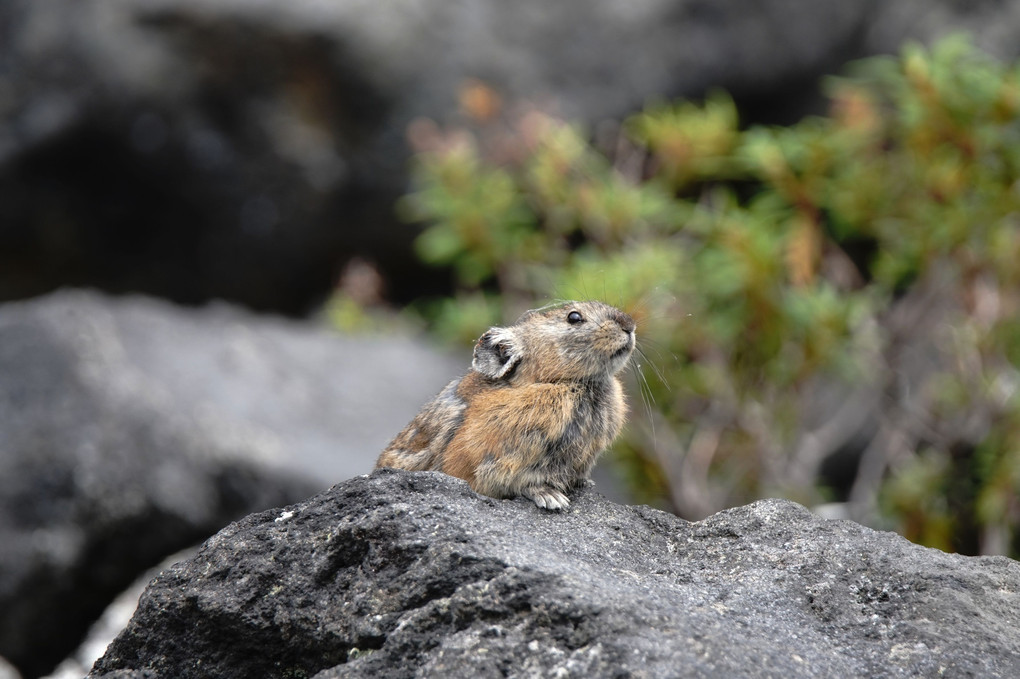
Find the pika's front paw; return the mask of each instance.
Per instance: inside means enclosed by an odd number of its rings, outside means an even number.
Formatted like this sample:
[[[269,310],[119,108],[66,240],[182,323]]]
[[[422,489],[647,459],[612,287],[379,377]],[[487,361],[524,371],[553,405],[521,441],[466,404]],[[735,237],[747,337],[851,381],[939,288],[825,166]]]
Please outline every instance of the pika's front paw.
[[[526,489],[523,493],[523,495],[533,500],[538,507],[551,510],[559,510],[566,509],[570,503],[568,498],[562,492],[548,487],[543,486]]]

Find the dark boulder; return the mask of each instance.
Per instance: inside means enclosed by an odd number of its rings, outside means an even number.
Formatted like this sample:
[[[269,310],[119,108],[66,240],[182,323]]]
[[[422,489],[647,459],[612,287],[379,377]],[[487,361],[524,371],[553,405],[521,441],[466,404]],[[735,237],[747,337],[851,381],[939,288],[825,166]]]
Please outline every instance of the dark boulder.
[[[502,501],[476,495],[461,481],[441,474],[382,471],[345,482],[306,502],[246,517],[211,538],[197,555],[166,570],[150,583],[130,624],[95,665],[89,677],[318,677],[610,677],[793,677],[1020,676],[1020,564],[1003,557],[961,557],[917,546],[893,534],[874,531],[850,522],[822,520],[790,501],[763,501],[690,523],[653,509],[617,505],[585,490],[564,514],[541,510],[525,499]]]

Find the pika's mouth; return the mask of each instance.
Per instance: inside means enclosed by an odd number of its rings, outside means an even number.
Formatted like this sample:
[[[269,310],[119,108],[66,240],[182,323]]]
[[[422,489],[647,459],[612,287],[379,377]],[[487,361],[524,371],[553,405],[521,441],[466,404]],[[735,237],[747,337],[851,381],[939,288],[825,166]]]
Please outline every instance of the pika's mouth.
[[[635,342],[635,338],[633,334],[629,333],[625,344],[610,356],[611,360],[623,358],[630,354],[633,350]]]

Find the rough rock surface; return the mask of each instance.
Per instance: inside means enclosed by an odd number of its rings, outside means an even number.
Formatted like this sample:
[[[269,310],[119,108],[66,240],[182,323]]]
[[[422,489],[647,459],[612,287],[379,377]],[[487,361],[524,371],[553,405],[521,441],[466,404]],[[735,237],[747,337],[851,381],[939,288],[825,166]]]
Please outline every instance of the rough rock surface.
[[[382,471],[345,482],[303,503],[246,517],[210,539],[195,557],[171,567],[151,582],[131,623],[95,665],[90,677],[373,677],[771,677],[1020,677],[1020,563],[1001,557],[972,558],[946,554],[849,522],[823,520],[786,501],[763,501],[690,523],[656,510],[611,504],[593,492],[581,492],[567,513],[547,512],[522,499],[502,501],[476,495],[461,481],[441,474]]]
[[[80,679],[89,673],[92,666],[112,641],[126,626],[137,608],[137,603],[146,586],[157,574],[179,561],[194,556],[198,549],[197,545],[167,557],[153,568],[146,571],[133,582],[112,601],[97,621],[93,623],[83,641],[73,653],[62,661],[52,672],[46,675],[44,679]],[[4,676],[0,671],[0,679],[9,679]]]
[[[511,102],[523,97],[590,124],[632,112],[650,98],[700,95],[709,87],[728,88],[758,120],[797,118],[817,95],[819,77],[838,69],[848,59],[897,49],[905,37],[929,39],[951,30],[972,30],[983,46],[1005,57],[1016,56],[1020,40],[1020,0],[965,3],[958,0],[756,0],[516,0],[348,1],[298,0],[7,0],[0,4],[0,186],[0,300],[24,297],[67,284],[154,294],[193,304],[218,296],[261,308],[300,314],[329,293],[344,262],[356,255],[375,261],[388,277],[394,299],[405,299],[446,286],[445,277],[416,263],[409,245],[415,231],[397,223],[391,205],[407,181],[404,129],[415,116],[454,117],[464,79],[481,78]]]
[[[0,306],[0,572],[0,652],[28,678],[44,674],[63,659],[107,605],[132,580],[167,555],[202,540],[241,515],[305,498],[334,482],[367,471],[385,443],[452,374],[447,360],[406,339],[346,339],[333,332],[278,319],[262,318],[224,305],[192,310],[145,298],[114,299],[86,291],[65,291],[37,299]],[[407,361],[421,364],[413,375],[407,375]]]

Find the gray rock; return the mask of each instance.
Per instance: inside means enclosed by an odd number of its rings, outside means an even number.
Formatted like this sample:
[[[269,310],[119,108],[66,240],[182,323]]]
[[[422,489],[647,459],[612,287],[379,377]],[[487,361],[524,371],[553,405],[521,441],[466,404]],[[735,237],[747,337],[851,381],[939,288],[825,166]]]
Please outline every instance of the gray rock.
[[[47,675],[44,679],[79,679],[87,674],[96,660],[102,656],[106,648],[127,624],[137,608],[138,599],[151,579],[163,570],[177,562],[194,555],[198,551],[197,546],[171,555],[144,573],[114,599],[99,618],[90,628],[84,640],[74,652],[60,663],[55,670]],[[6,679],[1,670],[0,679]]]
[[[263,318],[221,304],[197,311],[143,298],[113,299],[90,292],[68,291],[33,300],[0,306],[0,546],[0,652],[28,678],[48,672],[70,652],[108,603],[136,577],[167,555],[202,540],[240,515],[302,499],[334,482],[370,470],[376,452],[452,374],[448,360],[409,339],[345,339],[334,332],[286,320]]]
[[[172,566],[150,584],[132,621],[93,668],[90,677],[364,677],[800,677],[1020,677],[1020,564],[1004,557],[960,557],[917,546],[893,534],[877,532],[847,521],[824,521],[789,501],[766,500],[691,523],[649,508],[616,505],[589,491],[580,493],[566,513],[547,512],[522,499],[502,501],[475,495],[464,482],[441,474],[381,471],[345,482],[301,504],[248,516],[212,537],[195,557]]]

